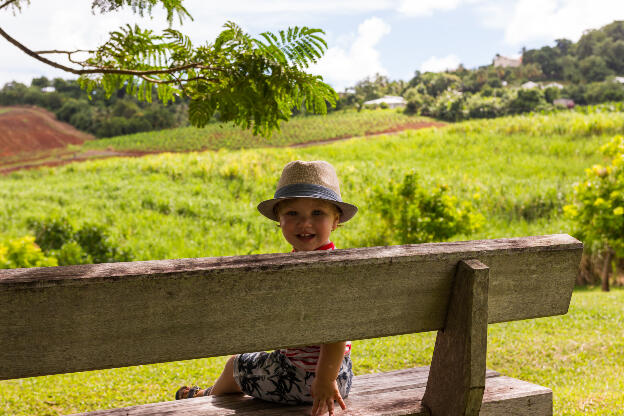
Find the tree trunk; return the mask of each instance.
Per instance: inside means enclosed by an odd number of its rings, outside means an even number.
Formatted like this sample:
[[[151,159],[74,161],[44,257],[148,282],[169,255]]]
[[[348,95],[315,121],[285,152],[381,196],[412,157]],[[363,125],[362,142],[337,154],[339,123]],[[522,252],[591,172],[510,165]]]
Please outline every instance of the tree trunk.
[[[601,289],[602,287],[602,291],[608,292],[610,290],[609,283],[609,274],[611,267],[611,262],[613,253],[612,253],[611,249],[607,249],[605,255],[605,261],[603,266],[602,277],[601,275],[602,284]]]

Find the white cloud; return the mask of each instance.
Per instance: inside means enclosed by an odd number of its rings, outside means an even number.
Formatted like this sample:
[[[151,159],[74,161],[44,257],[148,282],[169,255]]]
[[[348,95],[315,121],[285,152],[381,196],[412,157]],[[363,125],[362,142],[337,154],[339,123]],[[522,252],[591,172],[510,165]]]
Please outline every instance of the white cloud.
[[[347,48],[339,47],[330,47],[324,56],[310,71],[323,75],[325,81],[331,84],[337,91],[353,85],[358,81],[378,73],[385,75],[387,71],[381,63],[380,54],[376,47],[380,40],[386,35],[390,33],[391,27],[380,18],[373,17],[366,20],[359,25],[357,35],[354,40]]]
[[[398,12],[410,16],[431,16],[436,11],[447,11],[455,9],[462,3],[462,0],[401,0],[398,5]]]
[[[433,56],[426,60],[420,67],[420,72],[441,72],[447,70],[452,70],[457,68],[461,62],[459,58],[455,54],[451,54],[444,57],[439,57]]]
[[[584,30],[601,27],[615,20],[624,18],[624,1],[620,0],[516,0],[512,7],[500,2],[491,1],[482,5],[479,9],[483,17],[483,22],[486,26],[504,30],[504,41],[511,45],[520,45],[525,42],[545,40],[550,41],[559,38],[565,38],[575,41],[579,39]]]
[[[391,9],[395,5],[395,0],[278,0],[267,1],[249,0],[232,0],[225,2],[207,2],[204,0],[191,0],[184,3],[188,11],[197,10],[191,14],[195,16],[200,10],[202,14],[208,14],[212,15],[217,14],[221,15],[234,14],[254,14],[293,13],[318,13],[327,15],[336,14],[357,13],[372,12],[382,10]]]

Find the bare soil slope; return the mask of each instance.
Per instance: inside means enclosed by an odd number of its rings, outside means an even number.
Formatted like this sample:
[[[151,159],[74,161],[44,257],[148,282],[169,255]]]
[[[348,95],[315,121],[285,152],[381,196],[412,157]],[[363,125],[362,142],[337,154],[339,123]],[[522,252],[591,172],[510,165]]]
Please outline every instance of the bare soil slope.
[[[79,131],[69,124],[58,121],[53,114],[43,109],[31,107],[0,107],[0,158],[17,154],[65,147],[69,144],[80,144],[94,138],[90,135]]]

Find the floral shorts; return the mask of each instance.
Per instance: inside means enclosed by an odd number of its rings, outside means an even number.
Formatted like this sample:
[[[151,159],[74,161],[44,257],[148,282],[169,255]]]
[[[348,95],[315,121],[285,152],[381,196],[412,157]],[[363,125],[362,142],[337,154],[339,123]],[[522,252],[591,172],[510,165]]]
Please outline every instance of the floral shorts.
[[[291,404],[312,403],[313,399],[310,393],[310,389],[316,373],[308,372],[296,366],[280,351],[276,350],[270,353],[264,352],[246,353],[238,355],[234,361],[233,375],[236,382],[245,394],[267,401]],[[343,398],[347,397],[350,390],[353,376],[351,360],[349,356],[345,356],[337,378],[338,388]]]

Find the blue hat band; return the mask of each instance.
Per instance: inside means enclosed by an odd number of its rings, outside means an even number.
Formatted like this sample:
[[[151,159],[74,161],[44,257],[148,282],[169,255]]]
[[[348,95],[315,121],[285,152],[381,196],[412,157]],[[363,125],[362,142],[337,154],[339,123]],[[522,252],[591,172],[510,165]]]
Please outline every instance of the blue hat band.
[[[292,198],[299,197],[318,198],[338,202],[342,202],[341,198],[332,190],[323,186],[305,183],[298,183],[285,186],[276,191],[274,197],[275,199],[282,198]]]

